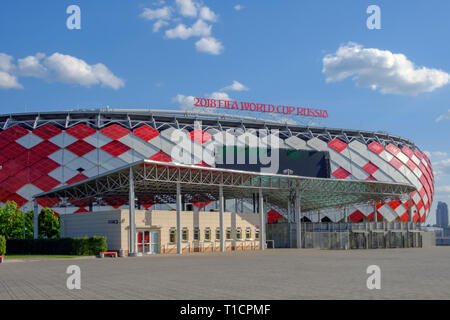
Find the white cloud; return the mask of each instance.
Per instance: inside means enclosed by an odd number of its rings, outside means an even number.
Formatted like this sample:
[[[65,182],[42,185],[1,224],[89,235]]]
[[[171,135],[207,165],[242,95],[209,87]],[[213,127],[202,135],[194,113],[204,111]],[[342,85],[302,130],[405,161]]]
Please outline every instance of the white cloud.
[[[195,44],[197,51],[211,54],[216,55],[220,54],[223,50],[223,46],[220,41],[219,41],[212,37],[204,37],[195,43]]]
[[[161,27],[168,25],[168,22],[163,20],[159,20],[155,22],[153,26],[153,32],[157,32],[159,31]]]
[[[388,94],[393,94],[416,95],[423,92],[430,92],[447,84],[450,80],[450,74],[440,70],[423,67],[417,67],[402,54],[395,54],[387,50],[382,50],[374,48],[364,48],[360,44],[349,43],[340,47],[335,54],[328,54],[323,59],[323,68],[322,72],[326,75],[326,82],[333,82],[341,81],[352,76],[358,86],[370,88],[374,90],[379,89],[381,93]]]
[[[433,158],[446,157],[448,153],[447,152],[435,151],[434,152],[424,151],[424,152],[427,156],[429,158]]]
[[[6,72],[2,71],[0,71],[0,89],[19,89],[24,87],[18,82],[18,81],[17,77],[10,74]]]
[[[113,74],[104,64],[100,63],[93,65],[89,65],[84,61],[73,56],[56,53],[48,57],[42,53],[38,53],[33,56],[28,56],[18,60],[17,67],[11,63],[13,57],[0,53],[0,88],[6,89],[15,88],[23,88],[18,82],[18,76],[23,77],[34,77],[44,79],[50,81],[58,81],[68,83],[78,84],[84,86],[89,86],[99,84],[116,89],[124,86],[124,82]],[[9,70],[9,72],[3,71],[4,70]]]
[[[217,21],[217,15],[209,8],[205,6],[200,9],[200,18],[207,21],[213,22]]]
[[[247,91],[249,90],[246,86],[235,80],[234,80],[232,84],[221,89],[221,91]]]
[[[239,4],[238,4],[234,6],[234,9],[237,11],[239,11],[243,9],[245,7]]]
[[[437,186],[435,190],[436,193],[438,194],[450,196],[450,185],[446,185],[448,186]]]
[[[165,35],[170,39],[180,38],[184,40],[189,38],[193,36],[203,37],[211,35],[211,26],[204,22],[204,21],[200,19],[190,27],[186,27],[184,24],[180,24],[176,27],[172,29],[166,30]]]
[[[176,4],[178,8],[181,15],[185,17],[196,17],[197,15],[197,5],[191,0],[176,0]]]
[[[445,113],[439,116],[436,120],[436,122],[438,122],[444,120],[450,120],[450,109],[447,109],[449,110]]]
[[[187,110],[191,110],[194,108],[195,98],[194,96],[186,96],[181,94],[177,94],[177,95],[173,100],[176,102],[178,102],[181,108],[182,109]]]
[[[0,53],[0,71],[8,72],[12,71],[15,67],[13,63],[12,64],[13,57],[4,53]]]
[[[230,98],[228,94],[224,92],[217,91],[212,93],[208,95],[207,94],[208,98],[218,100],[232,100],[232,98]]]
[[[24,87],[18,82],[17,76],[13,74],[16,68],[12,61],[13,61],[13,57],[4,53],[0,53],[0,89],[19,89]]]
[[[432,163],[433,167],[434,175],[437,176],[450,175],[450,159],[445,159],[440,161],[434,162]]]
[[[162,20],[170,20],[172,11],[170,7],[165,6],[165,7],[160,8],[156,9],[144,8],[144,9],[140,16],[145,19],[150,20],[157,20],[155,19]]]
[[[22,59],[18,59],[17,71],[21,76],[25,76],[41,78],[45,76],[47,72],[47,69],[42,65],[40,61],[44,58],[45,58],[45,54],[41,53],[37,53],[37,54],[33,56],[29,56]]]

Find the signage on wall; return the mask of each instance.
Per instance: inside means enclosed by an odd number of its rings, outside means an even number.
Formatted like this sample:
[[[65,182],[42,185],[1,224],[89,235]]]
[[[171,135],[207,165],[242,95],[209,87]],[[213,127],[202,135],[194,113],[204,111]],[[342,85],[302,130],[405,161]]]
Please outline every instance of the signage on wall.
[[[303,107],[299,106],[290,106],[267,104],[258,103],[250,102],[241,102],[229,100],[214,99],[206,98],[200,98],[196,97],[194,105],[195,107],[216,108],[233,110],[244,111],[258,112],[269,113],[275,113],[284,115],[295,116],[311,117],[320,118],[328,118],[328,112],[324,109]]]

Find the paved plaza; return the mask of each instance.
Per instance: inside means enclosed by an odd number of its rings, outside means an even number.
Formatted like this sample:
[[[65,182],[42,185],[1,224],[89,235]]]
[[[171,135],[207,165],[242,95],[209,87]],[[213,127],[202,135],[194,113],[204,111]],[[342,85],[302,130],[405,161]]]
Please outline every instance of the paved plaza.
[[[0,299],[450,299],[450,247],[435,247],[424,249],[390,249],[335,251],[308,249],[304,250],[290,249],[280,249],[260,251],[173,255],[159,255],[131,258],[95,258],[91,257],[70,259],[11,259],[0,265]],[[369,265],[378,265],[381,270],[381,290],[368,290],[366,284],[368,276],[366,270]],[[68,276],[66,272],[68,265],[78,265],[81,271],[81,289],[68,290],[66,286]]]

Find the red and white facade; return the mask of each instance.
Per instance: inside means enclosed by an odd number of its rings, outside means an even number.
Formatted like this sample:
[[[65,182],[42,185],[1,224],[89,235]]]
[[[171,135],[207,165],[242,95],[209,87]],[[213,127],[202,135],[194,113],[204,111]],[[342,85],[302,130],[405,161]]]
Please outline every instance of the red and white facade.
[[[273,123],[253,121],[231,118],[216,118],[212,115],[204,116],[198,124],[199,116],[173,112],[131,111],[106,111],[62,112],[34,114],[0,115],[0,165],[0,203],[13,200],[24,210],[32,210],[32,199],[34,195],[65,184],[71,184],[142,159],[150,159],[170,162],[172,150],[176,144],[172,139],[172,133],[175,128],[184,130],[188,138],[202,149],[212,143],[233,143],[239,136],[234,129],[239,127],[242,135],[254,135],[254,129],[268,128],[279,130],[279,147],[300,150],[329,151],[332,179],[367,180],[413,184],[417,189],[411,194],[413,221],[425,222],[432,203],[434,188],[432,167],[429,158],[411,142],[405,139],[384,134],[348,130],[289,126]],[[389,221],[407,221],[409,217],[409,204],[407,200],[393,200],[387,203],[377,203],[377,218]],[[346,211],[350,220],[357,222],[363,218],[374,219],[374,208],[369,205],[353,205]],[[79,203],[73,203],[73,207],[55,208],[55,213],[62,214],[85,212],[88,208]],[[102,209],[107,210],[125,205],[128,199],[109,199]],[[39,206],[55,206],[60,199],[38,199]],[[339,215],[329,213],[329,219],[337,222]],[[154,198],[141,205],[147,208],[153,205]],[[205,163],[201,158],[196,164],[214,166],[214,163]],[[212,205],[203,203],[196,206]]]

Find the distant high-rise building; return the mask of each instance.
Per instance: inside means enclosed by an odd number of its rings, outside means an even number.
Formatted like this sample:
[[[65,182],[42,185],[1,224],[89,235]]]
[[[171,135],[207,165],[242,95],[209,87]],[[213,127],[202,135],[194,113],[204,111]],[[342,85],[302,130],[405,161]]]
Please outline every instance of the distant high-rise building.
[[[436,213],[436,221],[438,226],[441,227],[447,227],[448,225],[448,207],[446,203],[442,202],[438,202]]]

